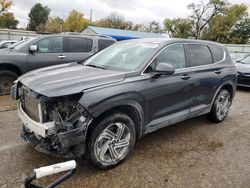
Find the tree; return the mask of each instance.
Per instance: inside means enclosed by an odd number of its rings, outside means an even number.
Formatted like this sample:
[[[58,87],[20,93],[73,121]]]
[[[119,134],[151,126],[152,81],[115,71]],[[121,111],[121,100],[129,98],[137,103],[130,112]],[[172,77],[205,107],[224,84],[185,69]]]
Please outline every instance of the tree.
[[[223,43],[237,43],[246,42],[248,34],[244,32],[246,31],[244,30],[248,29],[248,22],[246,19],[247,15],[248,15],[247,10],[247,6],[243,4],[236,4],[229,6],[227,6],[223,13],[212,18],[208,27],[204,30],[202,38],[204,39],[211,40]],[[245,34],[245,36],[241,37],[242,34]],[[247,21],[245,23],[244,20],[246,20]]]
[[[45,28],[46,32],[53,33],[58,33],[63,32],[64,20],[59,17],[50,17],[47,22],[45,26]]]
[[[19,23],[15,18],[13,14],[14,13],[9,13],[8,11],[12,5],[12,1],[10,0],[0,0],[0,26],[1,28],[16,29],[16,27],[18,24]]]
[[[94,26],[110,28],[120,29],[127,30],[133,30],[135,31],[142,30],[143,26],[139,24],[134,24],[134,23],[130,21],[126,21],[123,15],[121,15],[115,12],[114,12],[105,18],[101,18],[103,19],[98,20],[93,24]]]
[[[0,17],[0,26],[1,28],[16,29],[16,25],[17,26],[19,22],[16,20],[15,19],[13,13],[10,13],[6,12],[8,13],[3,13]]]
[[[194,37],[195,33],[193,31],[193,23],[190,19],[182,18],[177,18],[172,19],[165,19],[164,22],[164,29],[169,36],[169,37],[174,38],[183,38]]]
[[[45,29],[45,25],[48,19],[49,13],[50,15],[50,9],[46,6],[41,5],[43,4],[37,3],[31,9],[29,15],[29,19],[28,29],[32,30],[33,31],[40,31]]]
[[[12,5],[12,0],[0,0],[0,15],[6,12],[7,12],[7,11]]]
[[[155,21],[151,21],[147,27],[146,28],[147,33],[148,32],[159,33],[161,32],[161,28],[160,23]]]
[[[203,30],[209,23],[212,19],[212,18],[221,12],[222,12],[225,7],[226,3],[225,0],[208,0],[210,1],[206,4],[205,5],[203,1],[200,1],[202,2],[197,4],[193,3],[189,5],[188,6],[188,10],[189,8],[192,12],[192,14],[190,17],[191,20],[193,20],[195,33],[195,36],[197,39],[200,38],[201,34]]]
[[[250,18],[246,18],[244,19],[235,25],[230,34],[231,42],[232,43],[245,44],[249,42],[250,36]]]
[[[74,32],[79,32],[89,24],[89,20],[85,18],[84,19],[84,14],[75,10],[72,10],[69,15],[65,21],[64,28],[65,26],[65,31]]]
[[[105,18],[98,20],[94,23],[95,26],[102,27],[112,28],[119,29],[132,29],[133,25],[133,23],[129,21],[126,22],[124,16],[119,14],[115,12],[112,13]]]

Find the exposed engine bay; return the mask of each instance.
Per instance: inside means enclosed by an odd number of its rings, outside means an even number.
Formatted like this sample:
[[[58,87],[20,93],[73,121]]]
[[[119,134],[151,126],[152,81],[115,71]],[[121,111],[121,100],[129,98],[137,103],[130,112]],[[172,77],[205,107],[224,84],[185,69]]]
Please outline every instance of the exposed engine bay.
[[[87,129],[92,120],[91,116],[78,102],[82,95],[82,93],[68,96],[49,98],[36,93],[36,92],[30,90],[24,86],[18,87],[19,104],[19,115],[23,120],[23,116],[28,116],[28,122],[25,120],[22,121],[28,123],[24,124],[23,129],[21,135],[22,138],[36,146],[36,149],[43,152],[54,155],[58,155],[69,158],[67,157],[79,156],[83,155],[85,151],[85,141]],[[32,128],[32,122],[38,124],[43,132]],[[45,125],[45,131],[41,128]]]

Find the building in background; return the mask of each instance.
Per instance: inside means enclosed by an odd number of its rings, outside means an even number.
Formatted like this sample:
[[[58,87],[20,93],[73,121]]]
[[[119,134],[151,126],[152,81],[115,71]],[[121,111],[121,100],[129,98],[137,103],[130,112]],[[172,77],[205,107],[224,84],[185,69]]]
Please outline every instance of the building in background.
[[[20,40],[24,38],[29,38],[34,37],[39,35],[36,32],[32,31],[20,30],[4,29],[0,29],[0,41],[5,40]]]
[[[143,32],[134,31],[117,29],[108,28],[91,26],[88,26],[84,29],[83,29],[81,33],[86,34],[92,34],[109,36],[117,40],[117,41],[124,40],[132,39],[145,38],[164,38],[164,36],[159,33]]]

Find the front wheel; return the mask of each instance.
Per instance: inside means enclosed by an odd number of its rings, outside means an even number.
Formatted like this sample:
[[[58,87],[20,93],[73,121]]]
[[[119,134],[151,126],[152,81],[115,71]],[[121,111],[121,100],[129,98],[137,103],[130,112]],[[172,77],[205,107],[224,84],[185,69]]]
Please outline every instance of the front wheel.
[[[18,78],[18,75],[16,73],[9,71],[0,71],[0,96],[5,95],[9,95],[10,93],[11,86],[12,86],[14,81]]]
[[[221,122],[225,119],[228,114],[232,101],[232,97],[229,91],[225,89],[222,89],[218,94],[215,100],[210,113],[208,114],[210,118],[211,119],[216,122]]]
[[[97,167],[102,169],[106,169],[112,167],[116,165],[122,161],[127,158],[127,157],[131,152],[134,146],[136,137],[135,128],[134,123],[130,117],[125,114],[118,112],[116,112],[111,115],[103,119],[95,128],[92,132],[89,139],[88,145],[87,156],[90,161]]]

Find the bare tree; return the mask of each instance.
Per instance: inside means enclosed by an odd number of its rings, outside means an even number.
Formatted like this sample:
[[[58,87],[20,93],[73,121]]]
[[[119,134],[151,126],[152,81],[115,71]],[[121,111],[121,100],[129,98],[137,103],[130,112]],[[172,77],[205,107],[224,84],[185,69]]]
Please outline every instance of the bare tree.
[[[191,10],[193,14],[189,17],[193,20],[195,33],[195,37],[198,39],[200,38],[202,31],[209,23],[213,17],[223,11],[224,8],[227,3],[225,0],[209,0],[209,2],[205,4],[204,3],[203,1],[197,4],[193,3],[189,5],[188,4],[188,9],[190,9]]]

